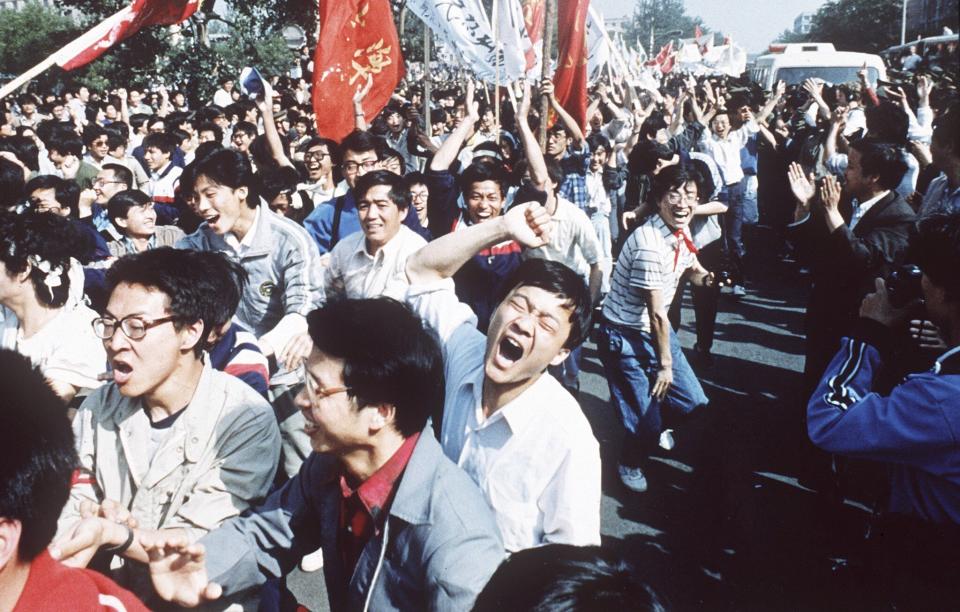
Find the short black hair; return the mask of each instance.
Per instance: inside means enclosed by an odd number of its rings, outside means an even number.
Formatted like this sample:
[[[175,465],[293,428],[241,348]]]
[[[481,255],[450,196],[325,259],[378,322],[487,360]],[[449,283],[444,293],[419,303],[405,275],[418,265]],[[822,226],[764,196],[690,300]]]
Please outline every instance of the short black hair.
[[[126,219],[130,209],[134,207],[144,206],[152,201],[151,197],[142,191],[134,189],[129,189],[118,192],[111,197],[107,203],[107,217],[123,234],[123,230],[119,228],[116,223],[116,219]]]
[[[410,201],[409,193],[402,177],[386,170],[374,170],[358,178],[354,190],[358,202],[364,198],[369,190],[374,187],[383,185],[389,187],[388,198],[401,210],[405,210],[409,207]]]
[[[83,144],[89,147],[92,142],[100,137],[108,135],[107,134],[106,130],[102,127],[92,122],[85,127],[82,134]]]
[[[44,551],[55,535],[59,516],[68,499],[74,470],[79,466],[72,430],[62,402],[50,387],[42,373],[32,365],[29,359],[13,351],[0,350],[0,431],[0,483],[0,517],[19,521],[22,527],[17,552],[22,560],[31,561]]]
[[[550,293],[565,301],[565,307],[570,310],[571,330],[562,348],[572,349],[581,344],[589,331],[592,312],[592,302],[588,288],[582,277],[564,264],[538,258],[532,258],[524,261],[506,277],[500,286],[497,302],[502,303],[509,293],[518,287],[527,286],[538,288]]]
[[[199,357],[207,343],[213,324],[214,302],[219,299],[216,293],[222,290],[221,284],[210,279],[208,258],[202,252],[162,247],[119,258],[109,269],[106,276],[108,296],[121,284],[139,285],[157,290],[167,295],[175,325],[179,330],[198,321],[203,321],[203,331],[200,339],[193,348],[195,355]]]
[[[123,165],[115,163],[102,164],[101,169],[113,172],[114,180],[122,183],[126,185],[129,190],[134,184],[133,174],[129,168]]]
[[[23,170],[19,165],[5,158],[0,158],[0,209],[6,209],[14,206],[18,204],[23,196],[25,183]]]
[[[590,152],[594,152],[602,146],[608,154],[612,154],[612,150],[610,140],[598,132],[592,132],[586,139]]]
[[[196,131],[198,135],[202,132],[209,131],[214,134],[214,140],[217,144],[222,143],[223,137],[223,130],[216,124],[210,121],[208,121],[199,123],[196,127]]]
[[[640,569],[619,556],[598,546],[575,546],[567,544],[550,544],[516,552],[503,561],[476,600],[473,612],[552,612],[558,610],[569,612],[592,612],[596,610],[626,610],[648,612],[664,612],[666,609],[655,591],[640,578]]]
[[[957,268],[960,263],[960,211],[947,214],[935,214],[920,220],[917,225],[917,230],[910,242],[910,257],[934,284],[945,289],[947,299],[953,302],[960,302],[960,274],[957,274]]]
[[[367,131],[354,130],[344,138],[340,145],[340,149],[341,157],[347,151],[351,151],[358,153],[369,151],[379,151],[378,137]]]
[[[205,324],[209,324],[211,330],[218,329],[231,320],[239,305],[243,291],[248,279],[248,274],[241,264],[226,257],[223,253],[212,251],[194,251],[195,255],[201,268],[205,270],[207,279],[213,286],[213,290],[207,303],[208,312],[204,318]]]
[[[639,136],[641,141],[650,138],[655,138],[657,133],[662,129],[667,129],[667,124],[662,113],[658,112],[654,112],[648,117],[644,121],[641,125]]]
[[[142,145],[144,151],[150,148],[155,148],[159,150],[163,153],[171,156],[178,145],[174,137],[170,134],[165,132],[161,133],[151,133],[146,135],[143,140]]]
[[[252,139],[257,136],[257,127],[253,124],[249,122],[245,121],[239,121],[233,128],[232,134],[240,133],[244,133]]]
[[[905,111],[898,105],[888,100],[882,100],[879,105],[868,106],[864,110],[868,135],[873,138],[887,142],[903,145],[907,144],[907,138],[909,130],[909,118]]]
[[[272,202],[281,192],[291,192],[295,191],[300,178],[295,168],[288,166],[281,166],[279,167],[268,168],[258,171],[261,187],[261,194],[268,203]]]
[[[472,185],[478,182],[491,181],[496,182],[501,192],[501,196],[505,196],[507,192],[507,184],[509,176],[503,164],[498,160],[485,157],[470,164],[463,172],[460,177],[460,181],[461,191],[465,194],[470,190]]]
[[[865,138],[855,141],[850,144],[851,149],[856,150],[860,155],[860,164],[862,176],[879,176],[878,184],[881,188],[888,190],[896,188],[900,183],[907,170],[907,165],[904,159],[904,151],[901,147],[885,142],[881,142],[871,138]]]
[[[39,171],[39,149],[33,138],[22,135],[5,137],[0,138],[0,151],[4,151],[9,152],[16,156],[18,160],[31,170],[35,172]]]
[[[55,151],[62,155],[73,155],[77,157],[82,157],[83,151],[83,143],[79,136],[77,136],[75,132],[58,129],[53,131],[45,142],[46,146],[49,151]]]
[[[674,165],[664,169],[654,177],[651,192],[651,199],[650,203],[655,207],[659,206],[659,202],[669,191],[680,188],[689,182],[693,182],[699,188],[699,182],[700,177],[693,170],[680,165]]]
[[[297,147],[298,152],[306,153],[310,149],[317,146],[327,146],[327,151],[331,156],[332,164],[339,164],[339,148],[336,142],[331,139],[318,136],[312,136]]]
[[[249,159],[244,154],[232,149],[219,148],[203,158],[198,157],[183,172],[180,179],[181,193],[189,198],[193,193],[198,177],[203,176],[216,183],[234,189],[245,187],[249,190],[246,201],[248,208],[256,208],[259,203],[259,179],[254,175]]]
[[[442,414],[445,392],[443,356],[438,338],[407,306],[390,298],[381,297],[372,299],[348,300],[335,300],[312,312],[307,317],[309,333],[317,350],[344,361],[343,380],[361,407],[384,403],[392,404],[396,407],[395,427],[402,436],[409,437],[422,430],[430,416],[437,418]]]
[[[63,208],[69,208],[70,216],[75,218],[78,217],[78,208],[80,193],[81,190],[75,181],[61,178],[53,175],[38,175],[33,178],[25,185],[24,193],[28,196],[35,191],[40,190],[53,189],[57,201]]]
[[[408,190],[414,185],[419,184],[428,185],[426,177],[423,173],[418,171],[414,171],[406,174],[403,178],[404,178],[404,184]]]
[[[652,175],[660,160],[665,159],[670,159],[674,154],[673,150],[667,145],[651,140],[642,139],[633,148],[629,154],[627,166],[629,173],[636,176],[643,175]]]
[[[39,302],[49,307],[58,308],[65,304],[69,294],[70,280],[69,276],[70,258],[78,255],[84,249],[83,238],[69,221],[55,214],[30,212],[19,215],[7,212],[0,214],[0,259],[4,264],[8,275],[21,274],[31,265],[30,279]],[[60,267],[59,285],[51,286],[45,283],[48,274],[29,263],[32,257],[50,264],[52,271]]]

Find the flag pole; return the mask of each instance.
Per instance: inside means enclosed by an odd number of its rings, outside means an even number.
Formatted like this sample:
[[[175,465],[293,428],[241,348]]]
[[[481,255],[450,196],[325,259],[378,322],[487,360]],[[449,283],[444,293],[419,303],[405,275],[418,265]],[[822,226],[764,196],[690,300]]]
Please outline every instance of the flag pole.
[[[424,54],[424,77],[423,104],[425,132],[428,137],[432,138],[432,126],[430,112],[430,106],[432,94],[432,80],[430,71],[431,57],[431,31],[427,24],[423,22],[424,34],[423,44]]]
[[[499,42],[499,16],[498,14],[499,4],[498,0],[493,0],[492,4],[494,48],[495,52],[495,75],[494,104],[495,124],[497,132],[497,141],[499,141],[500,119],[500,95],[499,91],[500,85],[500,72],[501,52]]]
[[[556,0],[544,0],[545,4],[544,21],[542,41],[542,69],[541,80],[547,80],[550,75],[550,62],[552,54],[552,40],[556,24]],[[550,106],[549,98],[542,95],[539,132],[539,143],[542,150],[546,150],[547,132],[547,125]]]
[[[63,57],[77,53],[101,38],[125,15],[130,11],[129,7],[125,7],[65,45],[0,89],[0,99],[5,97],[54,65]]]

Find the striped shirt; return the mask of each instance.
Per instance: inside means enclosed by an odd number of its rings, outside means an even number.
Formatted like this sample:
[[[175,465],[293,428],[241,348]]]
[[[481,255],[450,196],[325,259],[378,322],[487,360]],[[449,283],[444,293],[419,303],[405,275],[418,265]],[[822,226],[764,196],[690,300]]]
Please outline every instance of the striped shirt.
[[[651,324],[645,290],[660,290],[663,298],[664,309],[668,308],[673,299],[680,278],[685,270],[695,264],[696,256],[689,249],[685,241],[679,240],[658,214],[654,215],[632,233],[625,243],[613,272],[610,292],[603,302],[603,314],[607,321],[616,325],[650,332]]]

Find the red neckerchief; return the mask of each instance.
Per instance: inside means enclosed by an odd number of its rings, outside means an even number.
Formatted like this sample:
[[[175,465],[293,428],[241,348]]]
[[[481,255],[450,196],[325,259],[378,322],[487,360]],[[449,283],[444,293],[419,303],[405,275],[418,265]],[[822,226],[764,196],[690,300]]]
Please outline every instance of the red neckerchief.
[[[681,252],[681,244],[685,244],[691,254],[697,254],[698,250],[690,237],[680,228],[673,232],[673,235],[676,241],[675,252],[674,271],[676,270]]]
[[[355,489],[350,488],[344,475],[340,477],[341,497],[338,546],[346,571],[352,574],[365,546],[372,536],[379,532],[386,519],[387,510],[395,492],[401,476],[411,456],[420,434],[418,433],[406,439],[389,460],[372,475]]]

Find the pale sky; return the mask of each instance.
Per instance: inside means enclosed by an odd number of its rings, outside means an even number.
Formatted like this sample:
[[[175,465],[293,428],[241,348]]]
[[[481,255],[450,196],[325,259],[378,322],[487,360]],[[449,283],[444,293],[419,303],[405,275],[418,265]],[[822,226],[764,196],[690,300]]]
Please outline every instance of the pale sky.
[[[826,0],[684,0],[687,14],[691,16],[700,16],[713,31],[721,31],[732,36],[735,43],[741,45],[749,53],[762,52],[772,40],[785,29],[792,28],[795,17],[803,12],[815,12]],[[635,0],[591,0],[594,7],[600,10],[605,16],[614,17],[632,14],[636,4]]]

